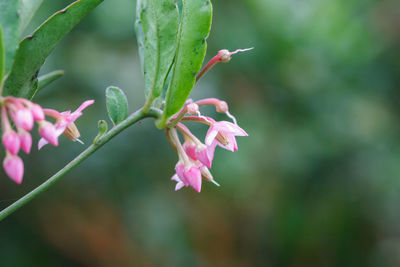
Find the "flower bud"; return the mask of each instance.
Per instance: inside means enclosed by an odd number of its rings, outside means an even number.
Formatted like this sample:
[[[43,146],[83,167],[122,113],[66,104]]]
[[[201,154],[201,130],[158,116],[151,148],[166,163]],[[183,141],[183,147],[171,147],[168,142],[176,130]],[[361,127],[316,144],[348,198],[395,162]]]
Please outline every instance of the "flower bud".
[[[21,184],[23,177],[24,171],[24,167],[22,159],[15,155],[13,155],[7,154],[7,155],[3,162],[3,167],[6,173],[12,180],[18,184]]]
[[[217,112],[224,113],[226,113],[228,110],[228,104],[224,101],[220,101],[216,104],[216,108]]]
[[[20,140],[17,134],[14,130],[10,130],[10,131],[5,132],[2,137],[2,142],[7,151],[13,155],[15,155],[19,152],[20,146]]]
[[[18,133],[19,138],[20,142],[21,149],[27,154],[29,154],[31,150],[32,144],[32,138],[29,132],[23,131],[25,130],[20,130]]]
[[[32,130],[34,123],[32,114],[29,109],[28,109],[25,108],[17,110],[17,111],[13,117],[13,119],[16,125],[21,128],[27,131],[28,131]]]
[[[39,130],[39,134],[48,142],[54,146],[58,146],[58,136],[55,128],[54,125],[47,121],[41,121],[40,123]]]
[[[43,110],[41,106],[37,104],[32,104],[31,108],[31,112],[34,120],[37,121],[41,121],[45,119],[45,115]]]
[[[185,107],[187,107],[187,112],[191,115],[196,115],[199,111],[199,107],[196,103],[193,103],[189,104]]]
[[[225,63],[229,62],[231,59],[231,53],[227,50],[225,49],[223,49],[219,51],[218,54],[220,62]]]

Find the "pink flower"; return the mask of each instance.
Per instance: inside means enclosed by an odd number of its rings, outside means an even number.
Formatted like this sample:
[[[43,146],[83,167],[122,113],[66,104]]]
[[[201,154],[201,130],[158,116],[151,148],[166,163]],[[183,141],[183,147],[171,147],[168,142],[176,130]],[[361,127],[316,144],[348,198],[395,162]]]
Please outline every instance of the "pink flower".
[[[197,166],[190,164],[188,164],[184,165],[183,163],[179,162],[178,163],[175,168],[176,172],[176,173],[171,179],[177,182],[177,184],[175,188],[175,192],[176,191],[180,189],[184,186],[190,186],[198,192],[202,191],[201,190],[202,179],[201,172],[201,166]]]
[[[206,145],[211,147],[217,145],[227,150],[234,151],[238,150],[236,141],[235,136],[248,136],[248,134],[241,128],[238,125],[225,121],[216,122],[211,119],[209,120],[213,121],[207,133],[205,140]]]
[[[3,167],[7,175],[14,181],[18,184],[21,184],[23,177],[24,172],[24,168],[23,161],[18,156],[7,153],[7,155],[3,162]]]
[[[82,111],[87,107],[93,104],[95,100],[89,100],[82,103],[80,107],[75,111],[71,113],[71,111],[67,111],[60,113],[58,111],[50,109],[44,109],[45,114],[54,117],[56,120],[55,127],[56,133],[55,132],[56,139],[62,134],[67,132],[68,129],[70,134],[66,136],[74,141],[79,139],[79,133],[76,128],[74,121],[82,115]],[[38,147],[40,149],[45,145],[49,143],[49,140],[46,140],[46,138],[41,138],[39,142]]]

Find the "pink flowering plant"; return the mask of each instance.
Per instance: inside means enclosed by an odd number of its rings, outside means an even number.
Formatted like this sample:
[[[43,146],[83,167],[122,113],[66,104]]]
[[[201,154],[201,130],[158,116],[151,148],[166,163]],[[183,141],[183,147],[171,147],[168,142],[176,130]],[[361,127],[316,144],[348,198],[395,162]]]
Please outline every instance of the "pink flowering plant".
[[[210,0],[182,0],[182,5],[178,6],[175,0],[138,0],[135,24],[144,79],[146,100],[142,108],[128,115],[128,101],[123,91],[117,87],[111,86],[106,89],[106,107],[113,126],[109,131],[106,121],[102,120],[98,122],[99,132],[92,144],[73,160],[42,184],[2,211],[0,213],[1,220],[30,201],[79,164],[120,132],[144,118],[150,117],[155,118],[156,127],[165,131],[167,139],[177,154],[177,162],[175,167],[171,166],[171,178],[176,191],[188,186],[200,193],[204,180],[219,186],[211,173],[215,149],[219,147],[233,152],[238,150],[236,136],[247,136],[247,132],[239,126],[236,119],[229,111],[228,105],[225,101],[214,98],[194,100],[188,98],[192,89],[202,76],[219,62],[228,63],[233,55],[250,49],[240,49],[230,52],[223,48],[207,63],[202,67],[206,51],[206,40],[210,32],[212,13],[212,6]],[[2,144],[4,148],[3,170],[8,177],[18,184],[22,183],[24,178],[24,165],[20,153],[30,154],[32,148],[41,150],[47,144],[59,146],[59,138],[63,135],[71,140],[80,142],[80,133],[75,123],[85,109],[94,103],[94,100],[86,100],[74,111],[59,111],[49,108],[45,108],[32,100],[36,92],[62,75],[63,71],[57,71],[38,77],[40,68],[55,46],[71,29],[103,0],[78,0],[51,16],[30,35],[20,41],[20,34],[41,3],[41,0],[36,0],[26,6],[22,0],[20,5],[5,4],[5,8],[0,9],[0,96]],[[186,125],[188,121],[202,124],[209,129],[204,137],[195,136]],[[219,121],[202,113],[202,106],[214,106],[217,112],[225,114],[228,120]],[[31,132],[38,130],[39,140],[33,140]]]

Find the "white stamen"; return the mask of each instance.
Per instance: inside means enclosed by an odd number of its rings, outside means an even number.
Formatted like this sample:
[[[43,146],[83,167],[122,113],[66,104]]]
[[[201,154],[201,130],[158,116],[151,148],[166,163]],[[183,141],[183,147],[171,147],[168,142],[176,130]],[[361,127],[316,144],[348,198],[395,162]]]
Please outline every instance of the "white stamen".
[[[231,55],[235,54],[239,52],[243,52],[248,51],[254,49],[254,47],[250,47],[252,48],[240,49],[238,49],[233,52],[230,53],[230,55]]]
[[[83,145],[84,145],[84,142],[81,140],[77,138],[77,139],[74,140],[78,142]]]
[[[215,184],[216,186],[220,187],[220,183],[219,185],[215,180],[211,180],[211,182]]]
[[[237,121],[235,117],[228,111],[226,111],[226,115],[231,119],[233,120],[231,121],[233,121],[235,125],[237,125]]]

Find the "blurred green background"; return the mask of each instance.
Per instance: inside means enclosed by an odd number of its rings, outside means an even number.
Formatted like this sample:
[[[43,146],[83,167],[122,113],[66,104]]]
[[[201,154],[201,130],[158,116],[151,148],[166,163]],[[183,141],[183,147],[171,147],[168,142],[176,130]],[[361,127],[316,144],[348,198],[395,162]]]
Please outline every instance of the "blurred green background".
[[[241,126],[249,133],[249,137],[238,138],[239,151],[235,153],[219,149],[216,153],[212,171],[221,188],[205,182],[201,195],[190,189],[174,192],[175,183],[170,181],[177,159],[175,152],[169,146],[162,131],[155,129],[152,119],[131,127],[67,175],[47,192],[0,223],[0,257],[2,266],[400,266],[400,30],[400,2],[396,0],[219,0],[214,2],[213,26],[208,42],[207,61],[221,49],[256,48],[249,52],[235,55],[230,63],[218,65],[197,84],[192,93],[192,98],[217,97],[226,100]],[[23,185],[18,186],[0,172],[0,209],[5,207],[44,181],[83,150],[97,134],[97,120],[107,118],[104,97],[105,88],[110,85],[120,86],[128,94],[131,112],[143,104],[143,85],[134,32],[135,0],[106,0],[61,42],[43,67],[41,73],[63,68],[67,75],[36,95],[35,102],[59,110],[74,109],[85,99],[96,99],[96,105],[89,107],[78,121],[85,147],[63,138],[58,148],[48,146],[39,153],[35,150],[25,158],[26,172]],[[56,1],[46,0],[31,25],[30,32],[46,18],[73,1]],[[203,136],[206,129],[193,127],[196,134]],[[210,108],[203,112],[224,119]]]

